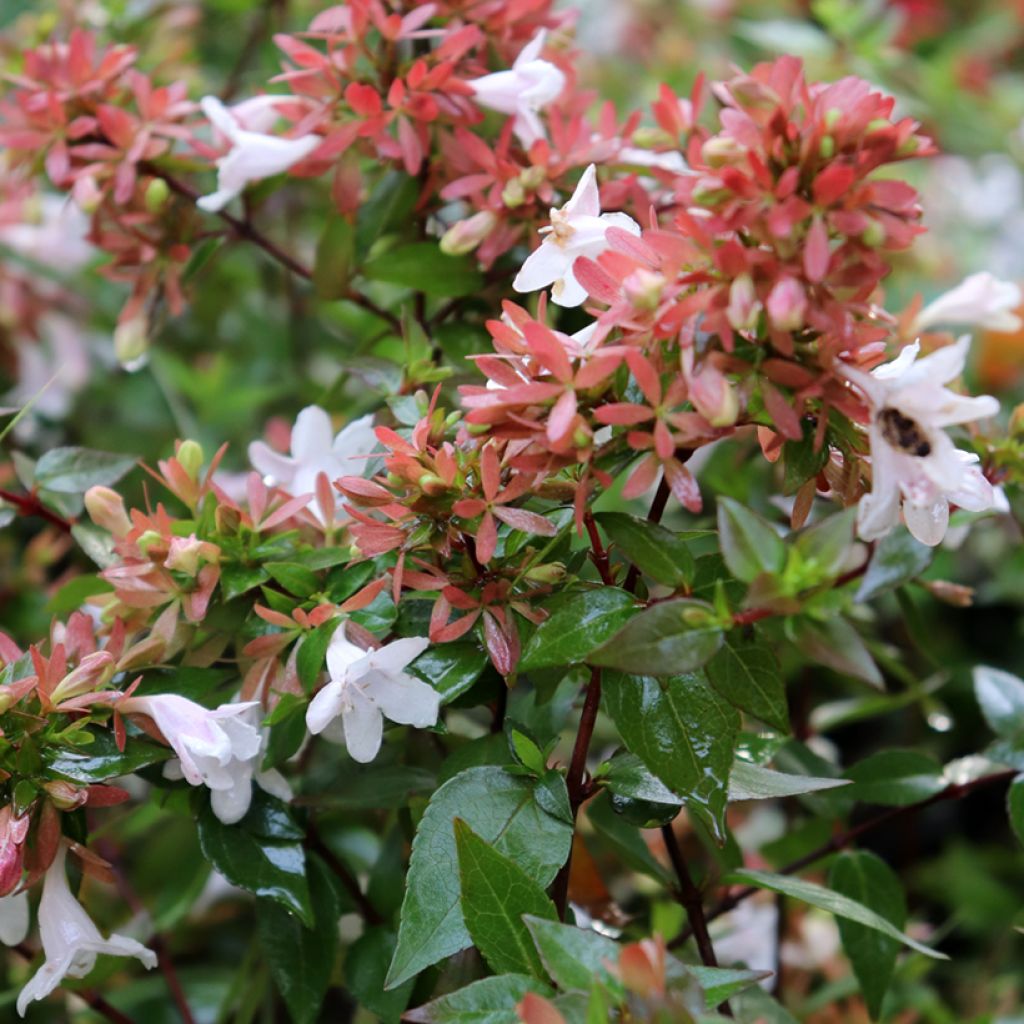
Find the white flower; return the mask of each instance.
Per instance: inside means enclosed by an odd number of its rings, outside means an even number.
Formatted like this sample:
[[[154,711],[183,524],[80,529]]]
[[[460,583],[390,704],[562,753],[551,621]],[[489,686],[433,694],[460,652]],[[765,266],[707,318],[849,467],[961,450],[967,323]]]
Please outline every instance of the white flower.
[[[291,456],[286,456],[276,452],[263,442],[254,442],[248,447],[251,464],[265,477],[267,484],[281,487],[294,496],[315,492],[317,476],[323,471],[331,482],[345,475],[362,475],[366,464],[366,457],[376,446],[372,413],[350,423],[335,436],[329,415],[318,406],[309,406],[300,412],[291,433]],[[323,524],[325,515],[317,500],[311,507]]]
[[[544,46],[546,31],[540,30],[518,55],[511,69],[487,75],[467,83],[473,91],[475,102],[482,106],[514,117],[513,130],[523,146],[528,149],[535,141],[546,137],[538,112],[557,98],[565,86],[565,75],[554,64],[539,58]]]
[[[149,970],[157,964],[157,955],[135,940],[116,933],[105,939],[70,891],[65,872],[66,845],[62,841],[55,858],[45,876],[39,911],[40,934],[46,959],[43,965],[22,989],[17,999],[17,1012],[23,1017],[30,1002],[45,998],[59,986],[65,977],[76,979],[86,976],[93,968],[98,954],[135,957]]]
[[[261,736],[257,726],[259,702],[228,703],[211,710],[177,694],[160,694],[152,696],[130,697],[120,702],[119,709],[123,714],[141,714],[149,717],[178,756],[181,774],[191,786],[206,785],[211,791],[211,806],[216,816],[226,824],[233,824],[244,816],[250,805],[252,780],[261,747]],[[164,773],[173,778],[179,770],[178,766],[167,766]]]
[[[289,139],[246,129],[218,99],[208,95],[200,101],[203,111],[219,132],[225,136],[231,144],[229,152],[217,161],[218,178],[216,191],[197,200],[197,206],[208,212],[217,212],[243,191],[250,182],[261,180],[284,172],[307,157],[322,141],[315,133]]]
[[[1022,324],[1020,318],[1013,312],[1022,302],[1021,289],[1014,283],[1001,280],[986,272],[980,272],[969,276],[959,285],[940,296],[921,311],[915,319],[912,329],[914,333],[922,332],[937,324],[983,327],[992,331],[1009,332],[1019,330]]]
[[[637,147],[624,147],[619,150],[615,159],[615,163],[655,168],[677,174],[683,174],[692,173],[681,153],[677,151],[658,152]]]
[[[976,467],[977,456],[956,448],[943,428],[992,416],[999,410],[998,400],[991,396],[965,397],[943,386],[961,375],[971,339],[965,337],[918,360],[919,344],[908,345],[895,360],[869,374],[847,367],[843,372],[864,393],[872,413],[869,431],[872,472],[872,491],[861,499],[858,515],[858,532],[867,541],[883,536],[898,523],[901,505],[908,530],[921,542],[933,546],[941,542],[947,528],[950,503],[975,512],[1001,507],[1001,496]]]
[[[0,243],[22,256],[50,269],[65,273],[73,273],[91,261],[97,250],[86,240],[90,230],[90,219],[74,202],[61,196],[44,194],[26,204],[26,217],[21,221],[0,226]]]
[[[401,638],[372,651],[363,650],[348,640],[342,624],[334,634],[326,654],[329,682],[314,696],[307,711],[306,722],[310,731],[335,742],[344,741],[351,757],[358,762],[367,763],[373,760],[380,749],[384,716],[394,722],[422,728],[436,724],[440,701],[439,693],[426,683],[406,673],[403,669],[428,647],[429,641],[423,637]]]
[[[25,890],[20,892],[0,898],[0,941],[9,946],[14,946],[25,940],[29,930],[29,905],[28,892]]]
[[[579,306],[588,294],[574,276],[572,267],[577,257],[584,256],[594,259],[609,247],[606,238],[608,228],[617,227],[637,236],[641,233],[640,226],[625,213],[601,213],[595,165],[591,164],[585,171],[569,201],[562,208],[550,210],[551,225],[540,230],[547,236],[536,250],[529,256],[513,282],[513,288],[520,292],[532,292],[553,283],[552,298],[555,303],[566,307]]]

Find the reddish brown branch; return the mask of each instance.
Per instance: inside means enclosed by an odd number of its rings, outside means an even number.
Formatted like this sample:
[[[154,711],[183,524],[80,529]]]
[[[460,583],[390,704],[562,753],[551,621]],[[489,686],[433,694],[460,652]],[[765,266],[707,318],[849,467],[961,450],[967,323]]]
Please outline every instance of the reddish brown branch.
[[[22,495],[0,488],[0,498],[14,506],[20,515],[38,517],[55,526],[65,532],[71,532],[72,522],[45,506],[34,491]]]

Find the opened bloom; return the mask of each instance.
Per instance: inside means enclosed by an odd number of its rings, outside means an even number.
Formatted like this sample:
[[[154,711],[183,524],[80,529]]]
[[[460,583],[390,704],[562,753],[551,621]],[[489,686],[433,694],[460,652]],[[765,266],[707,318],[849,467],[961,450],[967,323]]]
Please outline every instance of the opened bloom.
[[[937,325],[976,326],[999,332],[1014,332],[1021,328],[1021,320],[1013,311],[1022,304],[1022,291],[1016,284],[998,279],[988,272],[981,272],[969,276],[959,285],[940,296],[920,311],[913,324],[913,330],[919,333]]]
[[[101,954],[136,957],[149,970],[157,964],[156,954],[135,940],[116,933],[105,939],[70,890],[65,872],[66,844],[62,842],[45,876],[38,915],[42,943],[46,958],[43,965],[23,988],[17,998],[17,1012],[23,1017],[30,1002],[43,999],[55,990],[65,978],[80,979],[93,969],[97,956]]]
[[[334,742],[344,742],[351,757],[358,762],[367,763],[374,759],[381,747],[384,716],[396,723],[422,728],[435,725],[441,699],[433,687],[405,672],[405,668],[429,646],[425,637],[401,638],[372,651],[364,650],[347,639],[343,624],[334,634],[326,654],[329,681],[314,697],[307,710],[306,721],[309,730]]]
[[[535,141],[546,137],[538,112],[556,99],[565,87],[565,77],[562,71],[553,64],[540,58],[547,33],[541,29],[522,50],[509,70],[493,73],[468,82],[474,94],[474,101],[481,106],[514,117],[513,130],[522,145],[528,149]]]
[[[251,801],[252,780],[261,748],[261,738],[258,728],[258,702],[228,703],[211,710],[177,694],[160,694],[152,696],[130,697],[118,702],[120,713],[146,716],[179,757],[181,775],[191,786],[206,785],[211,791],[211,806],[216,816],[226,824],[234,824],[245,815]],[[173,778],[178,769],[176,765],[164,771]]]
[[[594,259],[608,248],[606,236],[609,228],[616,227],[640,236],[640,226],[625,213],[601,213],[595,165],[591,164],[585,171],[569,201],[562,208],[550,210],[550,225],[540,230],[546,236],[539,247],[529,256],[513,282],[513,288],[519,292],[531,292],[553,284],[552,298],[555,303],[567,307],[579,306],[586,298],[587,292],[574,276],[573,265],[578,256]]]
[[[944,428],[992,416],[1000,408],[994,396],[963,396],[944,386],[962,374],[970,342],[967,336],[919,360],[919,344],[908,345],[893,362],[878,367],[870,374],[848,367],[843,372],[863,393],[870,407],[869,437],[871,453],[872,491],[861,499],[858,514],[858,531],[865,540],[879,539],[898,524],[901,510],[908,529],[920,542],[934,546],[943,539],[948,525],[950,503],[974,512],[1003,507],[1004,497],[982,476],[976,455],[957,449]]]
[[[315,492],[317,477],[324,472],[331,481],[343,476],[362,476],[367,456],[377,445],[372,415],[367,415],[351,422],[335,436],[329,415],[321,407],[311,406],[300,411],[291,434],[291,456],[280,454],[261,441],[253,442],[248,449],[251,464],[265,477],[267,483],[284,489],[294,496]],[[325,519],[325,513],[316,500],[311,507],[322,523]]]
[[[320,137],[312,134],[290,139],[249,130],[214,96],[206,96],[201,101],[202,109],[213,125],[230,142],[229,152],[217,161],[218,178],[216,191],[197,200],[197,206],[208,212],[218,212],[241,193],[250,182],[258,181],[284,172],[307,157],[320,144]]]

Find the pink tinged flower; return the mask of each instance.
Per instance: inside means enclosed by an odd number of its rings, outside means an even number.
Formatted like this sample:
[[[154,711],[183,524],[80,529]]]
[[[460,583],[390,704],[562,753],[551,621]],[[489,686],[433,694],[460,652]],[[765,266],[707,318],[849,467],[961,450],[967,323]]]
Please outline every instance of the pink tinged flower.
[[[211,806],[217,817],[226,824],[233,824],[244,816],[250,804],[252,780],[262,744],[258,726],[258,702],[228,703],[211,710],[176,694],[160,694],[151,696],[129,697],[117,704],[122,714],[142,714],[151,719],[159,731],[178,756],[181,775],[191,786],[205,785],[211,790]],[[174,778],[179,768],[169,765],[164,774]]]
[[[405,672],[405,668],[430,645],[426,637],[401,638],[372,651],[364,650],[347,640],[343,624],[335,633],[328,648],[326,657],[329,681],[314,697],[307,710],[306,724],[312,734],[322,734],[333,742],[344,742],[351,757],[361,763],[371,762],[380,750],[384,718],[399,724],[425,728],[436,724],[441,697],[431,686]]]
[[[249,130],[243,127],[232,113],[215,97],[207,96],[201,100],[202,109],[213,125],[230,143],[229,152],[217,161],[218,178],[216,191],[197,200],[197,205],[206,212],[216,213],[242,193],[249,183],[283,173],[307,157],[320,143],[320,137],[312,133],[291,139]]]
[[[540,58],[547,32],[540,30],[519,54],[510,70],[493,73],[468,82],[478,105],[514,117],[513,130],[522,145],[528,150],[536,140],[547,138],[538,112],[558,98],[565,85],[565,76],[557,66]]]
[[[316,493],[317,478],[322,472],[332,481],[344,476],[362,476],[367,457],[378,446],[371,414],[351,422],[335,436],[328,413],[316,406],[310,406],[300,412],[292,431],[290,456],[280,454],[261,441],[252,443],[248,449],[251,464],[265,477],[265,482],[282,488],[293,495]],[[326,525],[327,513],[318,499],[310,506],[320,521]]]
[[[899,523],[901,507],[908,530],[922,543],[933,546],[941,542],[947,529],[950,503],[973,511],[1000,510],[1005,499],[984,477],[977,466],[977,456],[956,448],[944,428],[994,416],[1000,407],[994,396],[963,396],[944,386],[962,374],[971,339],[965,337],[918,360],[919,344],[908,345],[896,359],[869,374],[847,366],[842,372],[863,392],[870,409],[869,435],[872,472],[872,491],[861,499],[858,514],[858,532],[866,541],[882,537]]]
[[[93,968],[99,954],[135,957],[149,970],[157,964],[157,955],[136,940],[115,933],[105,940],[84,909],[72,894],[67,881],[65,863],[67,846],[62,841],[52,864],[46,872],[38,914],[42,945],[46,956],[44,964],[23,988],[17,998],[17,1012],[24,1018],[29,1003],[45,998],[57,988],[65,978],[79,979],[87,975]]]
[[[29,899],[27,889],[12,895],[0,898],[0,941],[8,946],[15,946],[24,941],[28,934],[30,923]]]
[[[20,817],[15,816],[11,804],[0,809],[0,897],[6,898],[21,883],[25,850],[25,844],[31,818],[26,814]]]
[[[807,304],[806,292],[798,280],[792,277],[784,277],[774,285],[767,299],[766,308],[770,321],[775,328],[785,331],[794,331],[803,327]]]
[[[591,164],[585,171],[572,196],[564,206],[550,211],[551,224],[540,232],[546,236],[539,247],[529,256],[513,282],[513,288],[519,292],[531,292],[552,285],[552,298],[555,303],[567,307],[579,306],[586,298],[587,292],[574,275],[573,264],[578,257],[584,256],[594,260],[609,247],[606,236],[610,228],[617,227],[637,236],[641,234],[640,226],[625,213],[601,213],[595,165]]]
[[[1014,312],[1022,303],[1021,289],[1014,283],[1000,280],[985,271],[968,276],[960,285],[945,293],[921,310],[914,321],[912,328],[915,333],[926,331],[936,325],[976,326],[999,332],[1013,332],[1021,329],[1022,321]]]

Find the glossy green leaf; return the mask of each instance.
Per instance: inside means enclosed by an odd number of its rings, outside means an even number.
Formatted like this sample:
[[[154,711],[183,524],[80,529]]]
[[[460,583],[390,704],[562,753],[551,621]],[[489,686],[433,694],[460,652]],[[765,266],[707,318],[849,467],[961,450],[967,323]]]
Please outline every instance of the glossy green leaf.
[[[734,763],[730,774],[729,801],[777,799],[841,787],[851,788],[847,779],[828,778],[779,772],[738,758]]]
[[[259,803],[272,800],[254,787],[254,806],[242,821],[232,826],[224,825],[214,814],[208,802],[204,803],[198,817],[199,834],[203,853],[229,881],[256,895],[275,900],[298,917],[307,927],[313,924],[313,912],[306,875],[306,857],[301,839],[295,837],[296,826],[280,824],[275,835],[272,820],[259,813]]]
[[[324,666],[326,652],[335,631],[341,621],[338,617],[326,621],[309,633],[304,634],[296,654],[296,668],[300,683],[307,694],[311,693],[315,687]]]
[[[823,621],[801,618],[793,622],[794,640],[805,656],[841,674],[851,676],[879,689],[884,689],[884,680],[858,631],[845,618],[836,617]]]
[[[756,637],[746,638],[734,631],[725,637],[724,645],[707,664],[706,673],[713,688],[734,706],[784,733],[789,732],[789,717],[785,686],[776,653],[769,643]]]
[[[567,665],[583,661],[593,650],[619,630],[634,614],[638,606],[635,598],[623,590],[611,586],[577,593],[557,604],[548,617],[536,630],[527,645],[519,664],[519,669],[525,671],[549,667]]]
[[[554,905],[539,885],[512,861],[478,837],[465,822],[457,818],[454,825],[461,891],[461,908],[466,927],[476,947],[495,973],[522,973],[544,978],[543,968],[522,916],[526,914],[556,920],[557,914]]]
[[[547,812],[538,801],[535,782],[493,766],[466,769],[435,791],[419,824],[413,846],[401,916],[398,945],[388,973],[387,988],[394,988],[426,967],[472,944],[459,906],[460,890],[454,832],[454,818],[462,818],[475,833],[512,861],[537,884],[546,888],[567,858],[573,829],[563,820]]]
[[[590,929],[585,929],[542,918],[527,916],[525,921],[547,973],[560,989],[589,991],[596,976],[608,976],[606,962],[618,963],[619,947],[614,941]]]
[[[843,796],[867,803],[889,806],[904,806],[919,802],[945,789],[948,784],[942,773],[942,766],[926,755],[914,750],[898,750],[892,749],[871,755],[845,770],[845,775],[854,783],[844,791]]]
[[[409,666],[411,672],[428,683],[441,694],[442,703],[448,703],[469,690],[481,675],[488,662],[487,652],[474,643],[463,642],[432,645]]]
[[[837,892],[861,904],[891,923],[894,928],[901,929],[905,926],[907,911],[904,893],[899,879],[889,866],[874,854],[867,851],[848,851],[840,854],[832,863],[829,873],[829,885]],[[875,1020],[880,1017],[883,1000],[893,975],[900,946],[897,940],[874,929],[841,917],[838,922],[844,949],[849,957],[871,1015]]]
[[[698,601],[680,599],[655,604],[629,620],[618,632],[590,654],[586,660],[592,664],[632,673],[666,676],[692,671],[706,664],[723,644],[723,632],[714,620],[711,606]]]
[[[257,900],[257,921],[261,945],[275,983],[295,1024],[311,1024],[316,1020],[332,975],[338,946],[338,920],[341,914],[341,906],[331,877],[318,859],[312,856],[308,862],[308,882],[312,905],[315,909],[315,919],[311,928],[305,927],[299,919],[274,900],[266,899]]]
[[[236,564],[223,566],[219,584],[224,601],[229,601],[245,593],[266,582],[270,577],[268,572],[261,566],[250,567]]]
[[[355,227],[349,219],[335,215],[327,219],[317,245],[313,276],[314,291],[318,298],[324,300],[339,299],[346,294],[352,273],[355,254]]]
[[[695,561],[686,543],[669,530],[648,520],[617,512],[599,513],[596,518],[614,544],[633,565],[658,582],[673,587],[684,586],[692,580],[695,572]]]
[[[776,574],[782,570],[785,560],[785,547],[779,536],[770,523],[761,516],[730,498],[722,497],[718,503],[718,519],[719,539],[722,555],[730,571],[736,578],[749,583],[763,573]]]
[[[905,935],[888,920],[859,902],[817,884],[788,876],[750,869],[742,869],[733,872],[722,880],[725,885],[736,884],[749,885],[783,894],[874,930],[925,955],[935,959],[946,960],[947,956]]]
[[[987,666],[980,666],[974,669],[975,694],[983,715],[990,728],[1001,738],[1013,740],[1024,737],[1024,681],[1008,672]]]
[[[929,567],[936,550],[919,542],[904,528],[898,528],[882,539],[877,545],[856,595],[856,601],[864,602],[916,578]]]
[[[88,597],[98,594],[112,592],[114,588],[105,580],[91,574],[84,574],[75,577],[60,587],[46,605],[46,610],[49,614],[64,617],[81,608]]]
[[[792,538],[793,547],[801,556],[806,566],[814,566],[825,579],[838,574],[848,563],[855,539],[854,534],[856,507],[851,508],[829,515],[815,524],[800,531]]]
[[[108,486],[117,482],[135,466],[137,459],[133,456],[75,447],[50,448],[35,465],[35,481],[38,486],[47,490],[63,493],[81,494],[94,485]]]
[[[705,820],[720,841],[725,837],[725,816],[729,779],[739,727],[739,714],[709,686],[703,676],[692,674],[662,680],[647,676],[614,675],[606,678],[603,689],[604,707],[613,719],[626,746],[673,792],[684,799],[688,809]]]
[[[1009,820],[1012,828],[1019,841],[1024,845],[1024,776],[1019,776],[1010,783],[1007,794],[1007,807]]]
[[[49,774],[84,784],[104,782],[130,774],[144,767],[166,761],[173,753],[168,747],[134,736],[128,738],[123,752],[118,750],[113,733],[102,729],[85,728],[77,736],[78,741],[87,740],[75,746],[58,746],[48,745],[43,748],[43,763]]]
[[[549,998],[552,994],[550,988],[535,979],[524,975],[506,974],[500,976],[485,978],[405,1013],[402,1019],[413,1024],[522,1024],[515,1007],[529,991]]]
[[[483,286],[484,280],[477,268],[475,258],[449,256],[441,252],[436,242],[427,241],[409,244],[374,257],[362,266],[361,271],[368,279],[403,286],[432,296],[450,298],[473,294]]]
[[[693,976],[702,988],[707,1008],[712,1009],[767,977],[771,977],[771,972],[750,970],[737,968],[722,968],[687,964],[686,968],[688,973]]]
[[[397,939],[394,933],[386,928],[377,926],[366,929],[347,952],[345,959],[345,987],[357,1001],[358,1005],[376,1015],[384,1022],[397,1022],[408,1004],[415,983],[413,979],[389,991],[384,990],[387,967],[394,952]]]
[[[301,564],[288,562],[266,562],[265,568],[272,578],[291,594],[301,598],[307,598],[320,588],[320,582],[315,572]]]

